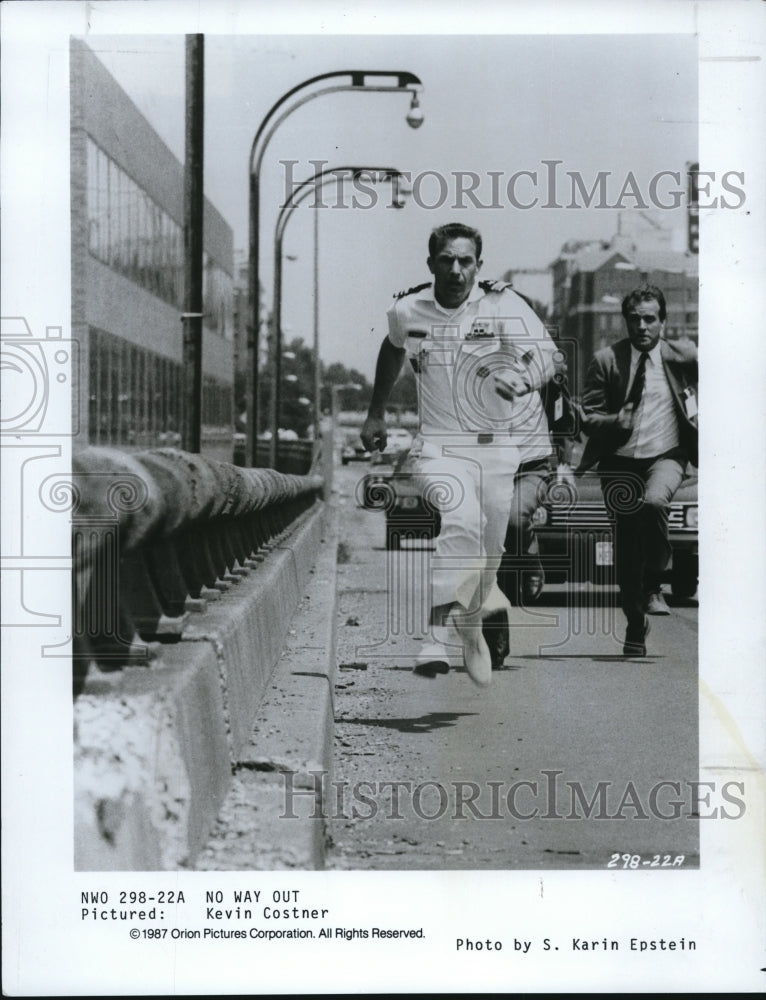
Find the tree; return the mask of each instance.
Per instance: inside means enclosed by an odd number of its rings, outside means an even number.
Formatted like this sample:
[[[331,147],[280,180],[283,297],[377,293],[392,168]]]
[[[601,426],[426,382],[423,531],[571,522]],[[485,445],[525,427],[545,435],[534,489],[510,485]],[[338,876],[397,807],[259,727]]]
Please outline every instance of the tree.
[[[310,426],[313,422],[314,374],[314,361],[312,349],[306,346],[301,338],[295,338],[282,347],[279,428],[295,431],[299,438],[307,439]],[[272,344],[273,339],[270,333],[268,360],[259,370],[259,408],[260,414],[259,431],[271,430],[270,422],[272,387],[274,369]]]
[[[372,386],[364,375],[355,368],[348,368],[340,362],[334,362],[322,370],[321,410],[327,414],[331,408],[331,387],[335,386],[356,384],[361,387],[356,390],[347,388],[342,395],[342,405],[344,409],[364,411],[368,408],[372,393]]]

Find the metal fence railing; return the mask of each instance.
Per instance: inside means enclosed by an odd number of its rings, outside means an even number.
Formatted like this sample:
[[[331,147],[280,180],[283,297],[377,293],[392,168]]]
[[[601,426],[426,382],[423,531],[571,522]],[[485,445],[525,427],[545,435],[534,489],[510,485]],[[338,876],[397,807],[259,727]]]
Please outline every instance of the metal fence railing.
[[[226,579],[255,569],[270,546],[321,496],[324,484],[321,476],[288,474],[269,469],[240,467],[171,448],[129,453],[115,449],[89,448],[74,455],[71,494],[73,570],[73,646],[75,694],[80,690],[90,661],[108,670],[147,660],[149,641],[174,641],[181,637],[188,615],[189,600],[204,596],[205,588],[226,588]]]

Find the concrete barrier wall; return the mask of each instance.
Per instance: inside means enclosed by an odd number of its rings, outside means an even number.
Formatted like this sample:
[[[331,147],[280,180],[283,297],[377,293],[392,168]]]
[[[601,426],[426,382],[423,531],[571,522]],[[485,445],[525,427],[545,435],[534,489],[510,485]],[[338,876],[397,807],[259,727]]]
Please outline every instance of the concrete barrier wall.
[[[334,561],[334,535],[328,528],[328,509],[320,501],[274,539],[263,559],[203,592],[194,602],[180,641],[173,645],[152,643],[147,664],[105,671],[91,665],[74,706],[75,870],[170,870],[191,868],[207,840],[228,791],[237,762],[253,753],[251,735],[253,722],[286,643],[292,616],[305,592],[316,560]],[[335,651],[327,649],[324,657],[332,660]]]

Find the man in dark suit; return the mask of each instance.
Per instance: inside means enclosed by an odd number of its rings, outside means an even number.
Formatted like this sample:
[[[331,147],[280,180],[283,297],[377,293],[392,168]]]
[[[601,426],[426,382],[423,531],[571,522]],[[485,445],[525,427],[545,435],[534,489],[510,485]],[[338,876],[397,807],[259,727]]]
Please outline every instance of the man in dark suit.
[[[666,306],[661,289],[648,285],[627,294],[621,306],[629,337],[597,352],[589,366],[582,402],[582,415],[588,440],[578,473],[598,464],[606,506],[615,516],[616,567],[622,607],[627,619],[624,655],[645,656],[649,621],[647,614],[669,614],[659,586],[672,552],[668,538],[668,516],[670,503],[683,478],[687,462],[698,463],[697,350],[691,341],[664,341]]]

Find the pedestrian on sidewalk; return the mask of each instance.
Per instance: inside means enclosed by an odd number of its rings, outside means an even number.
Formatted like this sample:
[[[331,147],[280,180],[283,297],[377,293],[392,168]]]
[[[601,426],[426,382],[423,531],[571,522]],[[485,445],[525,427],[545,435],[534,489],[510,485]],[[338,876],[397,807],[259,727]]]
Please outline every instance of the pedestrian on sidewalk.
[[[435,543],[430,584],[430,641],[425,644],[414,670],[429,678],[463,662],[472,680],[482,686],[491,682],[492,658],[482,629],[485,617],[504,613],[507,634],[509,603],[497,586],[496,575],[503,549],[515,476],[521,457],[513,426],[531,423],[548,432],[539,389],[553,377],[555,345],[533,310],[509,285],[476,281],[482,265],[482,239],[479,231],[457,222],[434,229],[429,239],[427,265],[434,280],[401,293],[388,311],[389,331],[380,348],[371,403],[360,437],[367,449],[386,448],[385,405],[407,357],[416,375],[419,389],[419,427],[411,449],[414,474],[423,493],[440,511],[441,529]]]
[[[665,341],[666,302],[662,291],[656,286],[646,285],[627,294],[621,308],[629,336],[596,353],[588,369],[582,403],[584,426],[588,439],[578,473],[598,464],[605,504],[615,517],[616,570],[622,608],[627,620],[623,655],[645,657],[650,615],[670,614],[659,587],[672,552],[667,532],[670,502],[683,479],[687,463],[698,464],[698,367],[696,346],[691,340]]]

